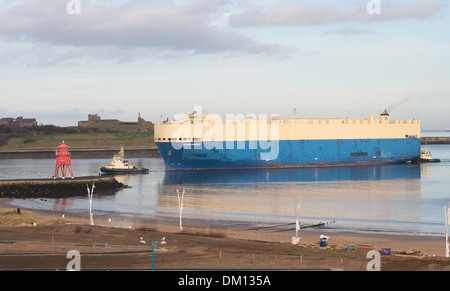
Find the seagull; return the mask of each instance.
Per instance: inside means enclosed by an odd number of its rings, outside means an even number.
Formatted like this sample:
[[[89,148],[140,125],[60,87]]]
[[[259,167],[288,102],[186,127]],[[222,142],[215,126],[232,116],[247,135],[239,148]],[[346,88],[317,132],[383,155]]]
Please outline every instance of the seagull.
[[[162,238],[160,243],[162,244],[166,244],[165,237]]]
[[[147,243],[142,239],[144,238],[140,237],[140,241],[139,242],[143,244]]]

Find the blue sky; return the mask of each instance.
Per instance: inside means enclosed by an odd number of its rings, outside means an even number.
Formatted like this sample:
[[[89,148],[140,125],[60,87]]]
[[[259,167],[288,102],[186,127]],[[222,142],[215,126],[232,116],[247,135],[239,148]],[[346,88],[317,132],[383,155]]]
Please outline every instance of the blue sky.
[[[375,114],[387,108],[394,119],[421,119],[423,129],[450,129],[450,20],[448,0],[380,0],[381,14],[368,14],[367,9],[368,0],[329,1],[313,0],[183,0],[79,0],[81,14],[68,14],[66,7],[70,0],[3,0],[0,5],[0,117],[36,117],[41,124],[76,125],[78,120],[86,120],[89,113],[98,113],[104,118],[115,118],[127,121],[136,121],[138,112],[148,121],[159,122],[160,116],[168,117],[193,110],[194,106],[201,106],[224,117],[228,113],[257,114],[278,114],[282,117],[294,117],[293,110],[297,107],[297,117],[344,117],[363,118],[368,114]]]

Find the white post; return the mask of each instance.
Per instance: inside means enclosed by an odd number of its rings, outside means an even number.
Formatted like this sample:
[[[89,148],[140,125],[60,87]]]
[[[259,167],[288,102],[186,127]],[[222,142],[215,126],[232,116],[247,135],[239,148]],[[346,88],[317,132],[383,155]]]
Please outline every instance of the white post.
[[[88,184],[87,187],[89,203],[90,222],[90,225],[94,225],[92,209],[92,204],[93,192],[95,187],[94,183],[92,186],[92,190],[89,189]]]
[[[179,209],[180,228],[180,233],[183,229],[182,224],[182,217],[183,203],[185,191],[183,187],[183,190],[182,195],[180,200],[180,195],[178,189],[177,190],[178,203]]]
[[[299,215],[301,206],[300,207],[300,203],[297,204],[296,215],[296,219],[295,223],[296,227],[296,232],[295,237],[292,237],[292,239],[291,243],[294,244],[298,244],[300,239],[298,235],[298,233],[300,229]]]
[[[448,229],[450,209],[448,208],[444,205],[445,224],[446,240],[446,252],[445,257],[449,257],[449,248],[448,233]]]
[[[298,203],[297,208],[296,224],[296,238],[298,238],[298,234],[300,227],[299,216],[300,210],[301,206],[300,208],[300,203]]]

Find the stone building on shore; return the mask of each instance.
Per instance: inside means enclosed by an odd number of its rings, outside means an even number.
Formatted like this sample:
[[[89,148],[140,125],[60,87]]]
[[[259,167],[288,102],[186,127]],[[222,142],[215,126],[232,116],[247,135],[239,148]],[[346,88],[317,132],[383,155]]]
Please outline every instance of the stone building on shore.
[[[152,132],[154,128],[154,126],[152,122],[148,121],[146,121],[142,118],[140,113],[138,113],[138,121],[136,122],[127,122],[121,121],[117,119],[103,119],[97,114],[89,114],[88,116],[88,120],[86,121],[79,121],[78,123],[78,127],[85,127],[100,123],[104,123],[124,125],[135,125],[138,132]]]
[[[24,118],[21,116],[20,116],[16,118],[7,117],[9,118],[1,118],[0,121],[0,125],[15,126],[22,127],[26,127],[37,126],[38,124],[36,119],[34,118]]]

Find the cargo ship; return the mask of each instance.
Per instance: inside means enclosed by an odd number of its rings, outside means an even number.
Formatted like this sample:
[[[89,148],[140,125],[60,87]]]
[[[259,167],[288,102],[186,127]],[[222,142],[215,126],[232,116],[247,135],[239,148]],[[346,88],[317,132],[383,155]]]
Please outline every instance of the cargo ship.
[[[239,116],[223,119],[216,115],[199,114],[195,112],[177,120],[167,120],[155,125],[154,140],[164,161],[166,171],[179,170],[196,170],[256,168],[284,168],[375,165],[384,164],[403,163],[418,159],[421,151],[420,140],[420,120],[391,120],[389,114],[385,111],[377,118],[373,114],[364,119],[334,118],[315,119],[297,118],[280,119],[278,115],[264,116]]]

